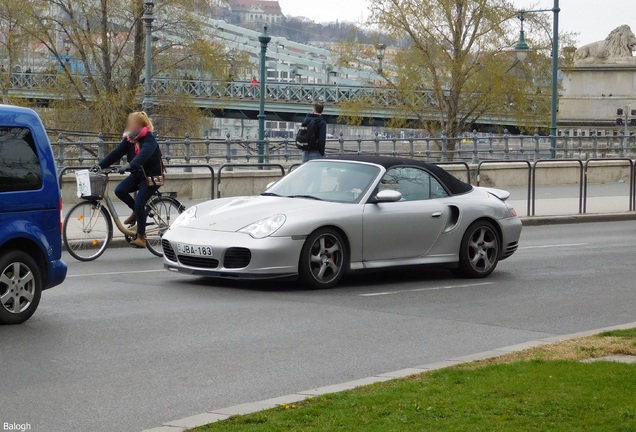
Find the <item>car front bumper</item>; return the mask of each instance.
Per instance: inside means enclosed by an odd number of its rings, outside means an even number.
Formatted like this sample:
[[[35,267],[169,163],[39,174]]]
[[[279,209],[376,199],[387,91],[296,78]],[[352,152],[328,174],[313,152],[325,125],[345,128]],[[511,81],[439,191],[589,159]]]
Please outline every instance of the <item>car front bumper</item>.
[[[298,265],[301,252],[304,242],[304,238],[294,239],[287,237],[270,237],[262,239],[255,239],[247,234],[182,228],[169,231],[163,238],[164,254],[164,265],[166,269],[192,275],[215,278],[255,280],[278,279],[295,279],[298,275]],[[178,244],[187,245],[212,247],[213,256],[186,255],[178,253]],[[237,261],[237,250],[240,257]]]

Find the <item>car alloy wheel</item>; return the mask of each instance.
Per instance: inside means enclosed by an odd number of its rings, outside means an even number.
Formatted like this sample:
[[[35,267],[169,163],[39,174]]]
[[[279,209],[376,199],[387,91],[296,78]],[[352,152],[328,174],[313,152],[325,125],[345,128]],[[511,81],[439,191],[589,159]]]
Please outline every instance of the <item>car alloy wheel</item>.
[[[491,274],[495,269],[499,261],[500,249],[500,241],[497,233],[491,223],[484,221],[479,221],[471,226],[467,231],[462,242],[460,254],[460,271],[464,276],[476,278],[485,277]]]
[[[329,288],[335,286],[340,280],[346,269],[347,255],[345,243],[340,235],[335,230],[325,229],[316,232],[309,237],[303,249],[300,272],[303,281],[307,283],[313,288]]]
[[[41,292],[42,279],[36,262],[29,256],[23,252],[17,251],[10,251],[0,259],[0,323],[5,324],[18,324],[24,322],[33,314],[39,303]]]

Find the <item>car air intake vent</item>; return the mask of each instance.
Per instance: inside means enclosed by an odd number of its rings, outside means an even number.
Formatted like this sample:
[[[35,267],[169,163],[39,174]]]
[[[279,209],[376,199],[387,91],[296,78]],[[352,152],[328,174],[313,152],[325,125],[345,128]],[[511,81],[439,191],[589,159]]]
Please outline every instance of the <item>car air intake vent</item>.
[[[177,262],[177,258],[173,248],[172,247],[169,241],[163,239],[162,244],[164,252],[164,256],[170,261],[175,262]]]
[[[248,267],[251,263],[252,255],[250,250],[245,248],[231,248],[226,251],[224,259],[224,267],[227,269],[240,269]]]
[[[511,256],[517,251],[518,247],[518,242],[514,242],[507,245],[505,256],[506,258]]]
[[[178,258],[180,263],[185,266],[197,268],[210,269],[217,269],[219,266],[219,261],[215,259],[180,255]]]

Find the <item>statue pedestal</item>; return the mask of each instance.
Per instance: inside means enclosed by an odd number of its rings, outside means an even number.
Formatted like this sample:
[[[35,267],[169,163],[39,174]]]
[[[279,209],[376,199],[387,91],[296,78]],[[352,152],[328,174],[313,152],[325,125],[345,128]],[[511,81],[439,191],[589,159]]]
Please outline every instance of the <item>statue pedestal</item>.
[[[564,71],[563,89],[559,107],[559,126],[565,128],[590,129],[616,129],[616,110],[630,104],[636,110],[636,61],[627,63],[609,64],[576,65]]]

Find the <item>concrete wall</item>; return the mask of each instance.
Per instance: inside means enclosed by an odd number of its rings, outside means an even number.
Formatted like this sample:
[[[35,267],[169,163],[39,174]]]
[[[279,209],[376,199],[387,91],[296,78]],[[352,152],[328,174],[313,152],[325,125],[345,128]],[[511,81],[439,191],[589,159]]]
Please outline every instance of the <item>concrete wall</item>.
[[[281,172],[273,169],[260,171],[223,171],[220,189],[222,197],[252,195],[258,194],[266,189],[266,185],[281,178]],[[528,165],[521,163],[508,163],[504,164],[485,164],[482,168],[480,177],[481,185],[502,188],[522,187],[528,185]],[[210,199],[211,193],[211,179],[209,174],[180,173],[168,175],[166,186],[162,190],[166,192],[177,192],[179,198],[185,201]],[[570,162],[557,162],[538,166],[536,173],[538,186],[578,184],[580,177],[579,164]],[[610,161],[590,162],[588,177],[590,184],[608,184],[622,182],[628,183],[630,179],[630,167],[626,162]],[[63,198],[66,203],[77,203],[75,176],[68,175],[63,178]],[[460,166],[445,166],[446,169],[462,180],[466,180],[465,169]],[[112,175],[110,188],[111,193],[124,176]],[[472,166],[472,183],[476,184],[477,166]]]
[[[559,125],[590,128],[615,126],[616,110],[632,103],[636,94],[636,65],[632,64],[594,64],[590,65],[576,65],[564,71],[563,93],[559,101]]]
[[[513,163],[511,164],[486,164],[482,166],[480,178],[482,186],[498,187],[500,188],[526,186],[528,182],[528,164]],[[580,180],[580,165],[575,162],[554,162],[556,163],[542,164],[538,165],[536,172],[536,182],[537,186],[554,185],[565,185],[578,184]],[[622,182],[628,183],[631,176],[629,162],[608,161],[590,162],[588,170],[588,183],[593,184],[608,184]],[[473,171],[473,182],[476,182],[476,167]]]
[[[221,196],[238,196],[259,194],[265,190],[268,184],[281,178],[281,171],[271,170],[264,171],[248,171],[232,172],[224,171],[220,188]],[[168,192],[177,192],[179,199],[186,200],[203,200],[210,199],[212,190],[210,174],[201,174],[182,173],[178,174],[168,174],[166,183],[161,191]],[[74,175],[65,175],[63,179],[62,194],[65,203],[75,203],[79,201],[76,191],[76,181]],[[110,175],[110,194],[114,198],[114,188],[126,177],[117,175]],[[215,179],[215,196],[217,186]]]

